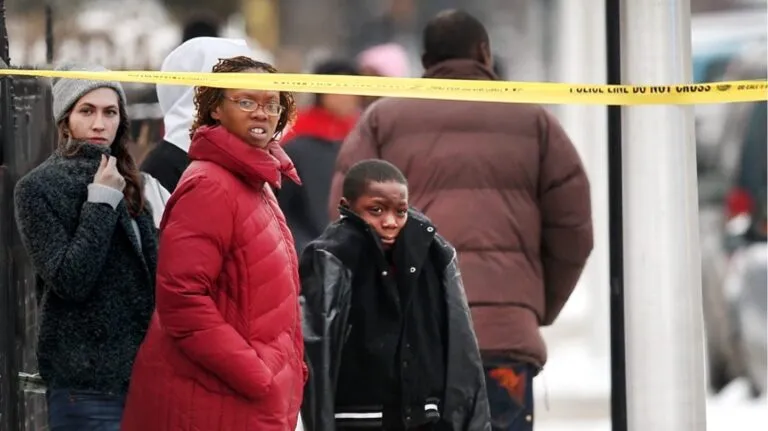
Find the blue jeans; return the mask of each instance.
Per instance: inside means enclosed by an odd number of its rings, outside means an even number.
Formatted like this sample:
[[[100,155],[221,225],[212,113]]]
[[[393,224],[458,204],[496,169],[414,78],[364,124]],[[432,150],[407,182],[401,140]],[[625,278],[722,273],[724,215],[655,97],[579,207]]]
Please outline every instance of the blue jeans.
[[[119,431],[125,402],[125,396],[108,394],[94,391],[87,391],[67,389],[49,389],[46,395],[48,407],[49,431]]]
[[[533,378],[536,374],[536,369],[532,365],[506,360],[498,360],[494,361],[486,361],[484,366],[488,396],[490,406],[492,431],[532,431],[534,421]]]

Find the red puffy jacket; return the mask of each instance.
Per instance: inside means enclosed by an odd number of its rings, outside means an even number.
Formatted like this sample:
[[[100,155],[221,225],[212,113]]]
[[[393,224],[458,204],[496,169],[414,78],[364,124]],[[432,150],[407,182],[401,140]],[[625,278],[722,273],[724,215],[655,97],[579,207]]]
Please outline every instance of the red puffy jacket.
[[[282,173],[298,183],[298,177],[291,161],[275,142],[268,151],[248,146],[221,127],[198,129],[188,153],[192,160],[167,205],[162,223],[156,285],[156,309],[149,330],[136,358],[121,429],[127,431],[291,431],[295,429],[306,377],[298,297],[299,283],[293,240],[270,187],[279,187]]]

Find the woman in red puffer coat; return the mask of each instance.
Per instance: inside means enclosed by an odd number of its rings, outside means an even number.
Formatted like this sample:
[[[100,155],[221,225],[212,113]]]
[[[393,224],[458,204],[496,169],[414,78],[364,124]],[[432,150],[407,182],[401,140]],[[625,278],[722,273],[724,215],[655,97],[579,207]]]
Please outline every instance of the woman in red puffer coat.
[[[167,204],[161,228],[156,290],[156,309],[147,335],[136,358],[121,429],[125,431],[284,431],[295,429],[306,376],[298,299],[299,283],[294,243],[271,188],[280,188],[281,174],[299,183],[294,167],[275,140],[296,111],[291,93],[197,87],[195,99],[198,114],[191,131],[193,135],[189,156],[192,161]],[[245,57],[220,60],[213,72],[276,72],[271,66]]]

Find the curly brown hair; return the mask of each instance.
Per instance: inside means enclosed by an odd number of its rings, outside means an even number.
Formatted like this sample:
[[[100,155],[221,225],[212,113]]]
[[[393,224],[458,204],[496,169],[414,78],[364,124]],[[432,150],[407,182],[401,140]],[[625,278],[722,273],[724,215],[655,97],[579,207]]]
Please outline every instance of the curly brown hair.
[[[129,134],[129,121],[124,104],[120,103],[118,107],[120,120],[114,141],[110,146],[110,154],[116,158],[116,166],[119,172],[124,178],[126,183],[123,192],[129,213],[133,218],[142,213],[146,205],[142,190],[143,186],[140,172],[133,158],[128,149],[130,139]],[[64,157],[73,157],[79,154],[84,143],[80,141],[72,140],[69,131],[68,123],[72,108],[71,108],[57,125],[58,135],[58,149]]]
[[[224,97],[225,89],[221,88],[199,86],[195,88],[194,101],[196,112],[196,117],[190,129],[190,139],[200,126],[215,126],[219,122],[212,118],[211,114]],[[270,64],[254,60],[244,55],[230,58],[219,59],[218,63],[213,67],[212,72],[217,73],[235,73],[250,70],[261,70],[271,73],[278,73],[277,69]],[[292,123],[296,119],[297,109],[293,93],[282,91],[280,95],[280,104],[285,108],[279,118],[273,139],[277,139],[288,124]]]

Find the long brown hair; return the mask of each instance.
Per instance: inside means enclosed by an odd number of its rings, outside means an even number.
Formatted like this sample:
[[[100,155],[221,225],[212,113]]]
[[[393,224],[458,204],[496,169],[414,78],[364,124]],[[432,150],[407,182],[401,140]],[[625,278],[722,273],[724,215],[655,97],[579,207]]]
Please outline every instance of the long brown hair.
[[[144,210],[145,204],[140,172],[133,158],[128,150],[129,138],[129,121],[123,101],[118,104],[120,120],[114,141],[110,144],[111,155],[117,159],[116,166],[120,174],[124,177],[126,184],[123,192],[129,213],[134,217],[138,216]],[[73,157],[78,155],[81,151],[83,143],[72,139],[69,132],[68,120],[75,103],[57,125],[58,133],[58,149],[64,157]]]
[[[210,87],[195,87],[194,102],[196,110],[196,117],[190,129],[190,138],[192,138],[197,129],[202,126],[213,126],[219,124],[210,114],[218,105],[224,96],[225,89]],[[277,69],[267,63],[257,61],[245,56],[240,56],[231,58],[220,59],[217,64],[213,67],[212,72],[217,73],[232,73],[243,72],[247,70],[261,70],[271,73],[278,73]],[[280,104],[285,108],[279,118],[275,132],[272,139],[277,139],[288,124],[295,120],[297,110],[293,93],[282,91],[279,96]]]

